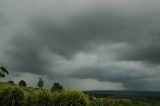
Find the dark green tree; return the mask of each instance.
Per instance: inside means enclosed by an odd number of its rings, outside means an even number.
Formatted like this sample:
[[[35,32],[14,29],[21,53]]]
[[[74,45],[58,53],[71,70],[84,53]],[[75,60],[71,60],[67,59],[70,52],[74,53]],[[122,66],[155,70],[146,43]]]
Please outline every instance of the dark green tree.
[[[63,86],[56,82],[55,82],[52,87],[52,89],[51,87],[52,92],[57,91],[62,91],[64,89]]]
[[[26,82],[23,80],[22,79],[19,83],[20,86],[26,87]]]
[[[44,86],[44,82],[42,78],[39,78],[39,80],[37,84],[38,87],[41,88]]]
[[[4,77],[9,74],[8,69],[7,71],[5,67],[0,67],[0,77]]]
[[[8,81],[9,84],[14,85],[14,81]]]

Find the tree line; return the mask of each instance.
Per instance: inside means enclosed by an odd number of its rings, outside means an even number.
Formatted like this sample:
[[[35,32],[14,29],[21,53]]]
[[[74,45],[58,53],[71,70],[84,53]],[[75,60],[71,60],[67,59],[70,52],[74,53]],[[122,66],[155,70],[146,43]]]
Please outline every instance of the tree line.
[[[62,85],[57,82],[56,82],[52,85],[51,90],[54,91],[62,91],[64,88]],[[0,77],[3,78],[7,75],[9,75],[9,71],[4,67],[0,67]],[[43,88],[44,84],[44,80],[41,78],[39,78],[39,80],[37,84],[37,87],[41,89]],[[19,86],[26,87],[27,85],[25,81],[23,80],[21,80],[18,84]],[[9,84],[15,84],[14,81],[8,81]]]

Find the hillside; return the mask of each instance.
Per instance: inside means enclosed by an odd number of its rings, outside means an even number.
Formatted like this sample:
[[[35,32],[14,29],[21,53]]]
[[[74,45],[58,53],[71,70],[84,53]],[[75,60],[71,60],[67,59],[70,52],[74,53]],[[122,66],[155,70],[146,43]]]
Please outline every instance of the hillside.
[[[160,102],[159,100],[151,99],[154,97],[158,99],[159,93],[149,92],[145,92],[125,91],[85,91],[83,94],[81,91],[73,90],[66,90],[59,92],[51,92],[51,90],[47,89],[42,89],[27,87],[23,87],[18,85],[14,85],[3,82],[0,82],[0,97],[1,101],[0,102],[0,106],[160,106]],[[150,98],[145,98],[145,96],[151,97]]]

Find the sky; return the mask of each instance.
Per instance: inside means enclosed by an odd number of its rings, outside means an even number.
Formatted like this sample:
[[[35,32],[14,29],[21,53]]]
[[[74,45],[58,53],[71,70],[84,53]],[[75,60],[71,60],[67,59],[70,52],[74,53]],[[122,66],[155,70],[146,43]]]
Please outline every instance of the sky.
[[[94,90],[135,90],[158,91],[160,90],[160,32],[160,0],[0,0],[0,66],[6,67],[10,73],[10,75],[0,80],[5,81],[12,80],[17,83],[21,80],[25,80],[28,86],[36,87],[39,77],[43,78],[45,82],[45,87],[51,87],[54,82],[59,82],[67,89]]]

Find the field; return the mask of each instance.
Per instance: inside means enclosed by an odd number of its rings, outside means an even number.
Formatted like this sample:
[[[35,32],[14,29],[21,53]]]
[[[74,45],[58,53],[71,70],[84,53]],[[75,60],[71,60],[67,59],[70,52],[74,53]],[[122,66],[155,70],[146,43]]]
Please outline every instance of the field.
[[[87,94],[80,91],[74,90],[66,90],[59,92],[51,92],[51,90],[47,89],[43,89],[27,87],[23,87],[18,85],[14,85],[6,83],[0,82],[0,106],[160,106],[160,102],[155,100],[151,100],[151,101],[144,99],[146,98],[142,99],[120,98],[107,97],[103,98],[96,98],[95,96],[87,95]]]

